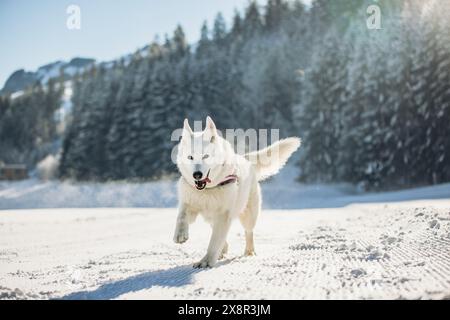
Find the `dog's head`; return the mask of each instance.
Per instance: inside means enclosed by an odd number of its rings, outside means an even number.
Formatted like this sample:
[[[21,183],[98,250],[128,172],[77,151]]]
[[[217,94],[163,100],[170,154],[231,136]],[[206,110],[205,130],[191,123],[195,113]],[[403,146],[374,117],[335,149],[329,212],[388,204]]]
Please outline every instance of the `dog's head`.
[[[193,132],[186,118],[184,124],[182,136],[178,149],[177,160],[178,167],[181,173],[188,183],[193,185],[199,190],[203,190],[207,184],[216,180],[220,174],[225,161],[225,153],[223,140],[218,134],[215,124],[211,118],[207,116],[205,130],[200,132]]]

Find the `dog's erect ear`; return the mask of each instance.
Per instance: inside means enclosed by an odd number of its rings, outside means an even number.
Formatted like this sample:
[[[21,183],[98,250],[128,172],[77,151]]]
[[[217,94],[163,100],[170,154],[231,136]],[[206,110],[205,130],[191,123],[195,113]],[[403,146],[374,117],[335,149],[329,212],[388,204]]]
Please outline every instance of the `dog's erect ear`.
[[[190,138],[193,134],[193,132],[189,124],[188,119],[185,119],[184,122],[182,137],[183,138]]]
[[[207,135],[208,135],[207,137],[212,144],[215,140],[217,135],[217,131],[216,126],[211,117],[207,116],[206,123],[206,128],[205,130]]]

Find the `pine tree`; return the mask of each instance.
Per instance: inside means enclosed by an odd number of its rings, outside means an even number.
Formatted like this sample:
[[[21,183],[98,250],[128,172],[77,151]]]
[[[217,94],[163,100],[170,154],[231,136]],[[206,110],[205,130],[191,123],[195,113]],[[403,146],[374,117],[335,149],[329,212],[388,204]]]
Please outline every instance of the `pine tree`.
[[[174,32],[173,37],[171,43],[172,43],[171,54],[175,59],[175,60],[179,59],[189,52],[189,48],[185,34],[183,28],[179,25],[178,25]]]
[[[342,132],[341,116],[344,111],[340,101],[346,93],[346,59],[345,50],[339,42],[339,38],[334,34],[329,34],[325,39],[323,49],[311,60],[311,67],[305,71],[305,76],[302,81],[304,88],[304,93],[301,98],[302,104],[298,107],[297,116],[299,120],[307,156],[300,164],[303,173],[302,180],[309,180],[327,182],[333,181],[340,175],[338,162],[340,158],[339,154],[342,147]]]
[[[281,0],[268,0],[264,19],[265,23],[265,27],[267,30],[272,31],[279,27],[284,19],[288,16],[288,4]]]
[[[412,76],[416,126],[421,129],[413,135],[411,145],[416,151],[415,156],[421,161],[416,164],[418,177],[426,181],[417,182],[436,183],[449,180],[448,169],[449,157],[446,138],[449,109],[449,73],[448,69],[450,52],[448,44],[449,36],[449,25],[443,13],[449,6],[448,1],[444,1],[437,4],[424,6],[421,16],[419,33],[420,37],[416,53],[413,61]]]
[[[227,35],[227,32],[225,20],[222,14],[223,13],[218,13],[216,17],[214,22],[213,35],[213,40],[218,46],[223,45]]]
[[[243,33],[245,37],[251,37],[254,35],[259,33],[262,29],[263,24],[262,23],[262,18],[256,1],[251,1],[249,5],[246,10],[244,20],[244,26]]]
[[[211,43],[210,34],[210,33],[207,22],[205,20],[201,28],[201,33],[200,40],[199,40],[197,48],[196,53],[199,58],[203,58],[209,53],[207,53]]]
[[[242,18],[239,12],[235,10],[233,18],[232,26],[231,31],[231,36],[235,39],[241,36],[243,31],[243,23]]]

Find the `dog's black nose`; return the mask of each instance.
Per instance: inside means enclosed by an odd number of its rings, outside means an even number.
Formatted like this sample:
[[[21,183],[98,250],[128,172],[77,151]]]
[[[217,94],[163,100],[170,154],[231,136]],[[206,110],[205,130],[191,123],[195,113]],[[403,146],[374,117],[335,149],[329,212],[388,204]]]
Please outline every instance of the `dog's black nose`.
[[[203,174],[201,173],[203,172],[197,171],[193,173],[193,176],[195,180],[199,180],[201,179]]]

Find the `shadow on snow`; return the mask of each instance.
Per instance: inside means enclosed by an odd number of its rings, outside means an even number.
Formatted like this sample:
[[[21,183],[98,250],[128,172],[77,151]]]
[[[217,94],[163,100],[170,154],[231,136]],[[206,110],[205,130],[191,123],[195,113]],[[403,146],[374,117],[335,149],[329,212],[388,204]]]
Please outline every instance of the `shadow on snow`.
[[[180,266],[162,270],[147,272],[124,279],[104,284],[92,291],[83,291],[71,293],[60,298],[63,300],[100,300],[113,299],[125,294],[151,288],[155,286],[168,287],[180,287],[194,283],[194,275],[198,273],[207,271],[209,269],[199,269],[193,268],[192,264]],[[229,259],[218,262],[215,268],[222,266],[228,263],[235,259]]]

